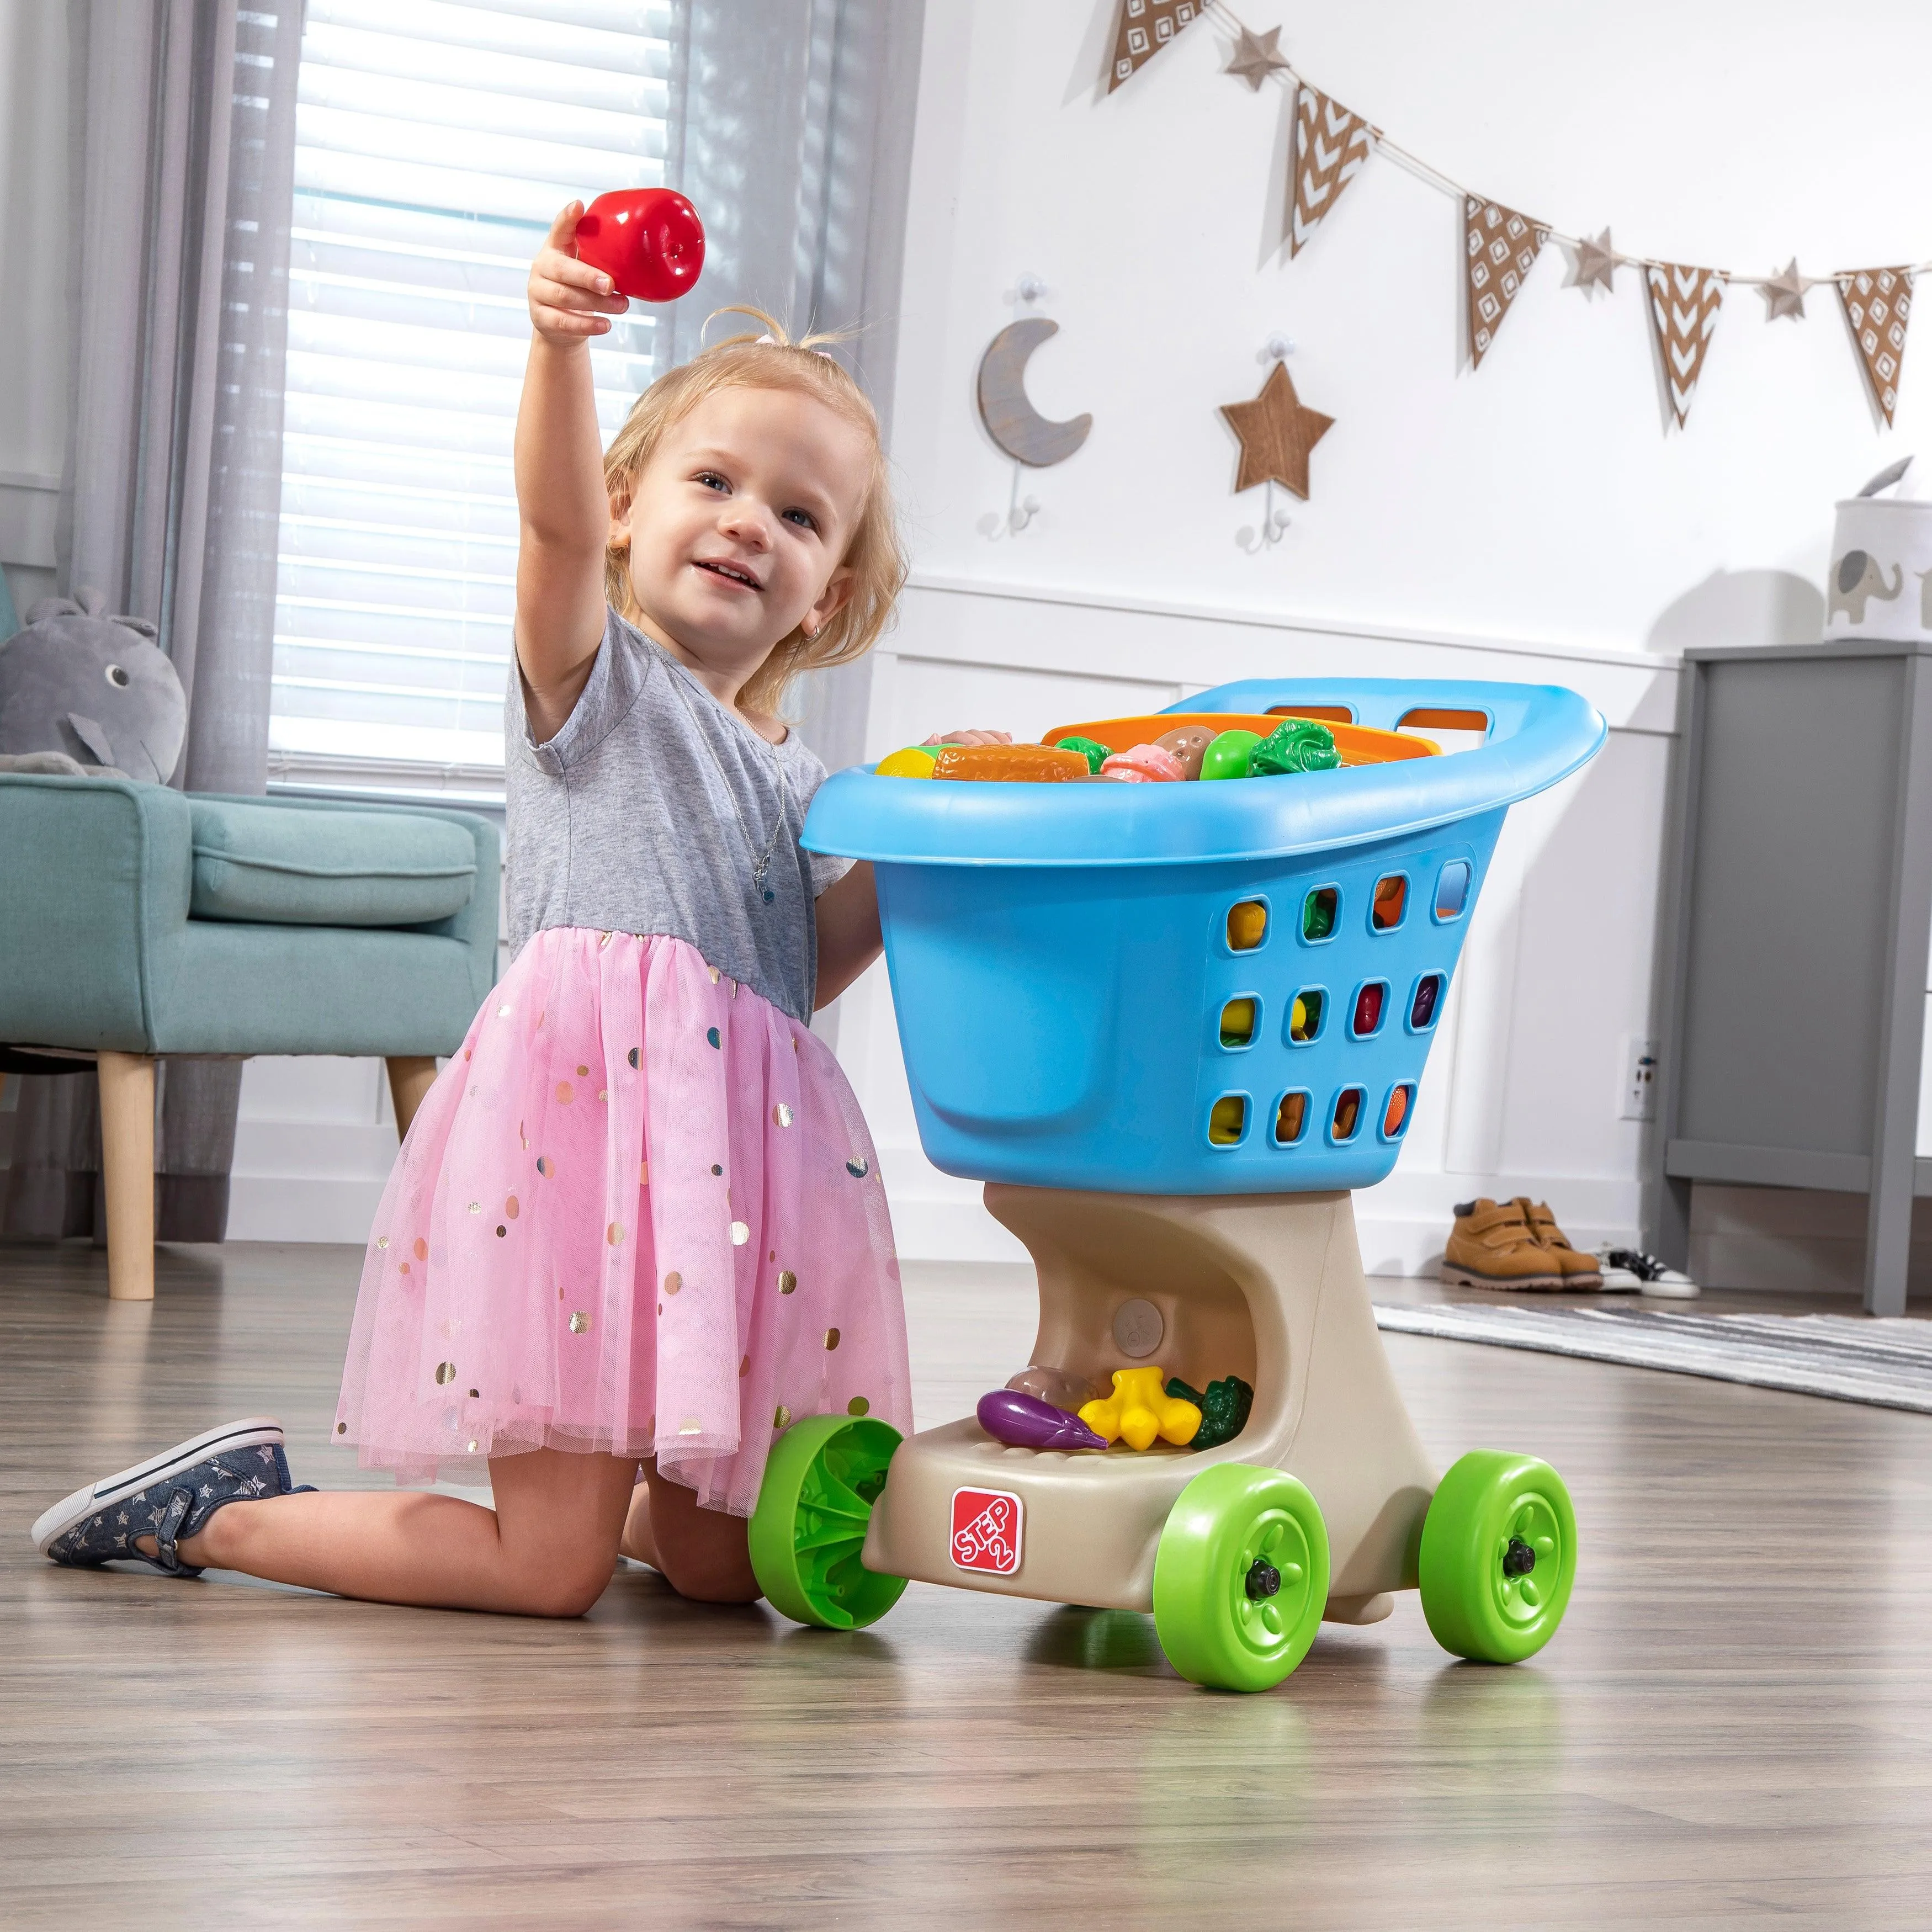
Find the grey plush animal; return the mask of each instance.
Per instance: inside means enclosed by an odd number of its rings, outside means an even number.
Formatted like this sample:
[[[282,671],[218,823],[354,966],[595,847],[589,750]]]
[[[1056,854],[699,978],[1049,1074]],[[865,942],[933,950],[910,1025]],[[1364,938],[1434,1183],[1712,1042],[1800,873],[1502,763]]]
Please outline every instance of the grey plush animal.
[[[178,760],[185,735],[188,706],[172,663],[157,645],[154,626],[130,616],[105,615],[106,598],[98,591],[82,588],[78,598],[44,598],[28,609],[26,627],[0,646],[0,769],[117,776],[165,784]]]

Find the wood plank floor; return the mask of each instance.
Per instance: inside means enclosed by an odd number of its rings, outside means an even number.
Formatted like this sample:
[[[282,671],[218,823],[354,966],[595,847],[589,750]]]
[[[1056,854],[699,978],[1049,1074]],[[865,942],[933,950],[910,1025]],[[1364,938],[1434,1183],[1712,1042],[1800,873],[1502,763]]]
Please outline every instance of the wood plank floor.
[[[101,1258],[84,1248],[0,1250],[0,1922],[9,1928],[161,1926],[763,1927],[1661,1925],[1924,1926],[1932,1921],[1932,1420],[1712,1382],[1409,1337],[1388,1345],[1424,1442],[1441,1461],[1477,1444],[1534,1449],[1563,1469],[1576,1500],[1584,1563],[1567,1626],[1534,1664],[1505,1671],[1452,1664],[1433,1644],[1412,1596],[1378,1628],[1324,1630],[1304,1666],[1276,1692],[1246,1700],[1196,1691],[1167,1670],[1146,1621],[917,1586],[874,1630],[843,1636],[796,1630],[761,1608],[721,1613],[682,1605],[649,1571],[626,1565],[588,1618],[564,1624],[358,1606],[245,1582],[57,1571],[33,1556],[26,1526],[69,1487],[216,1421],[265,1410],[286,1421],[298,1479],[351,1481],[325,1442],[358,1258],[348,1249],[164,1250],[153,1309],[108,1304]],[[1018,1270],[916,1270],[908,1295],[922,1421],[959,1413],[1026,1358],[1031,1294]]]

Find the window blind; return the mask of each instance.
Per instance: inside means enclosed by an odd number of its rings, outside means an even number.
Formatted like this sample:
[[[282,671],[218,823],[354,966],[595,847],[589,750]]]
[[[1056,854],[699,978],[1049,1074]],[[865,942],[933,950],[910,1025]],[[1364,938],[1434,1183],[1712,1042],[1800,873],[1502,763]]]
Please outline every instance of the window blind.
[[[509,662],[517,525],[512,469],[512,436],[530,334],[524,287],[529,262],[558,208],[574,196],[661,182],[666,130],[669,5],[631,0],[308,0],[299,80],[271,744],[278,769],[314,769],[335,759],[484,775],[502,766],[501,711]],[[656,370],[651,313],[634,309],[591,350],[600,426],[607,440]]]

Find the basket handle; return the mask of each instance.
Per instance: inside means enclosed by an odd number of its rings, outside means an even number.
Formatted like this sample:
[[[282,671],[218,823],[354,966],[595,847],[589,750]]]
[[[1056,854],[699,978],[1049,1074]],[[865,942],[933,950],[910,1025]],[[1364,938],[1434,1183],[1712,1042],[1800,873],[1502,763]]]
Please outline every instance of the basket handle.
[[[1280,710],[1327,712],[1343,721],[1382,730],[1394,730],[1404,723],[1424,732],[1430,728],[1485,730],[1492,742],[1514,736],[1529,719],[1543,687],[1468,680],[1303,678],[1240,680],[1186,698],[1166,709],[1173,712],[1228,712],[1258,714]]]

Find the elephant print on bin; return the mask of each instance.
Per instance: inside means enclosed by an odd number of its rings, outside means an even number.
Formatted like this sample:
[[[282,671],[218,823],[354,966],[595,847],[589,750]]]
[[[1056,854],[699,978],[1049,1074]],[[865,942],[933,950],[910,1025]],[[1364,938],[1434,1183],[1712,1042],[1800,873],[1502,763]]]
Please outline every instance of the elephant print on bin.
[[[1834,566],[1828,610],[1828,620],[1842,610],[1852,624],[1861,625],[1865,621],[1868,600],[1875,597],[1883,602],[1895,601],[1903,592],[1903,564],[1894,564],[1889,587],[1885,587],[1883,569],[1876,560],[1861,548],[1848,551]]]

